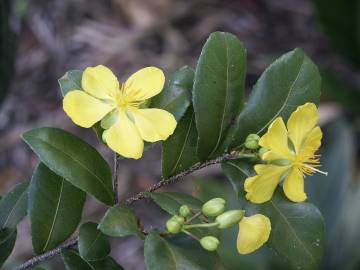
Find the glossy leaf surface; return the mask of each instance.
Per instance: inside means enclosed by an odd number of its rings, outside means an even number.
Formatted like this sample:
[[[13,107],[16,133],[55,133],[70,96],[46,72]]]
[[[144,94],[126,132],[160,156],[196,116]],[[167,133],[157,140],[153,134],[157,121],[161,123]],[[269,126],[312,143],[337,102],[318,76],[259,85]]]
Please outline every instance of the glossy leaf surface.
[[[6,228],[15,229],[18,223],[26,216],[27,212],[28,194],[28,190],[29,182],[27,181],[18,184],[14,186],[10,192],[3,197],[0,201],[0,230]]]
[[[178,213],[179,208],[183,205],[188,205],[188,206],[196,209],[200,209],[202,205],[201,201],[189,195],[183,193],[171,192],[151,192],[153,193],[148,193],[147,196],[154,200],[155,203],[159,205],[162,209],[172,215],[174,215]]]
[[[98,260],[103,259],[110,253],[111,249],[109,241],[106,235],[104,235],[101,231],[97,229],[97,224],[92,222],[88,222],[80,226],[79,241],[78,246],[80,255],[83,259],[88,260]]]
[[[198,145],[197,152],[200,159],[203,160],[214,157],[225,150],[222,144],[227,134],[229,128],[242,108],[245,76],[246,60],[246,53],[244,48],[240,41],[232,34],[220,32],[215,32],[210,35],[203,48],[196,68],[193,93],[193,102],[195,113],[196,124],[198,132]]]
[[[164,178],[167,178],[185,170],[189,168],[198,162],[196,151],[197,141],[197,132],[195,122],[195,117],[193,109],[189,108],[182,119],[178,123],[173,135],[168,138],[163,144],[162,153],[162,173]]]
[[[186,66],[173,73],[170,80],[161,92],[151,100],[150,107],[163,109],[172,113],[177,121],[181,119],[191,102],[191,91],[193,86],[194,74],[194,70]]]
[[[80,221],[85,200],[86,194],[82,191],[47,168],[44,164],[40,163],[35,171],[31,181],[29,196],[29,213],[31,224],[32,243],[36,253],[39,254],[56,247],[70,237],[77,227]]]
[[[114,237],[121,237],[131,235],[136,235],[141,238],[143,238],[143,235],[138,225],[138,220],[132,209],[124,204],[119,204],[121,205],[116,205],[110,208],[102,219],[99,225],[99,229],[105,234]]]
[[[57,174],[65,179],[75,186],[92,195],[100,201],[108,205],[112,205],[114,201],[114,194],[112,190],[112,180],[110,167],[100,154],[90,145],[81,139],[63,130],[55,128],[39,128],[28,131],[22,135],[25,141],[39,157],[42,162],[49,168]]]
[[[244,109],[239,116],[236,123],[238,129],[233,136],[232,148],[238,147],[243,144],[246,137],[252,133],[260,134],[264,133],[269,125],[280,115],[286,122],[290,115],[298,106],[310,101],[318,105],[320,95],[321,85],[321,80],[319,72],[315,64],[305,54],[301,49],[296,49],[283,55],[270,65],[263,73],[255,85]]]

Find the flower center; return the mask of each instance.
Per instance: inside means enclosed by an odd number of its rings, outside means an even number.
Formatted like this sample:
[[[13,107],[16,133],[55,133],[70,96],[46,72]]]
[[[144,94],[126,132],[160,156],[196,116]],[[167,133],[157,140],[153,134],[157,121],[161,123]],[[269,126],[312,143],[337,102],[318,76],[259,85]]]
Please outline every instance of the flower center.
[[[299,155],[296,155],[295,159],[293,162],[293,166],[297,166],[300,170],[302,172],[305,174],[311,175],[315,172],[316,172],[320,173],[325,175],[329,174],[316,168],[320,166],[319,156],[314,156],[309,158],[305,158]]]
[[[120,88],[116,93],[116,94],[114,98],[116,102],[116,104],[119,109],[137,108],[144,102],[142,101],[138,101],[134,99],[134,95],[130,94],[126,87],[125,84],[122,84]]]

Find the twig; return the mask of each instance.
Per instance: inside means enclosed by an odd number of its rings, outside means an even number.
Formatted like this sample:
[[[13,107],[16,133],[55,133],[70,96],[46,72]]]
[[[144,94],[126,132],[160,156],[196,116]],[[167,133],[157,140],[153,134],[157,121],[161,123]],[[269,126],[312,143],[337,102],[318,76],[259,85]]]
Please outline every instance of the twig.
[[[31,268],[40,263],[59,254],[60,254],[63,249],[67,249],[76,246],[78,242],[78,238],[76,237],[72,239],[71,239],[58,247],[54,249],[44,253],[38,256],[36,256],[30,259],[23,264],[16,268],[18,270],[23,269],[27,269]]]
[[[144,191],[140,192],[124,201],[128,205],[145,198],[147,193],[156,191],[158,189],[164,186],[178,181],[182,179],[193,172],[211,165],[217,164],[229,160],[239,158],[238,153],[234,154],[226,154],[222,156],[212,160],[207,161],[203,163],[198,163],[186,170],[166,179],[164,179],[153,185]],[[16,268],[16,270],[23,270],[28,269],[40,263],[61,253],[61,250],[76,246],[78,241],[77,237],[70,240],[64,244],[59,247],[37,256],[35,256]],[[115,167],[117,167],[117,156],[114,160],[114,174],[115,172]]]
[[[147,193],[152,192],[162,187],[182,179],[184,177],[198,170],[214,164],[217,164],[227,160],[238,158],[238,155],[226,154],[222,156],[212,160],[207,161],[203,163],[199,163],[189,168],[189,169],[171,177],[162,180],[150,187],[144,191],[140,192],[134,196],[130,198],[126,199],[125,203],[127,204],[131,204],[136,201],[138,201],[144,198],[145,198]]]
[[[117,204],[118,202],[118,172],[117,174],[118,166],[118,155],[115,151],[114,153],[113,168],[113,183],[114,199],[114,203]]]
[[[193,239],[197,241],[200,241],[200,239],[196,236],[190,232],[184,229],[181,231],[189,236]]]

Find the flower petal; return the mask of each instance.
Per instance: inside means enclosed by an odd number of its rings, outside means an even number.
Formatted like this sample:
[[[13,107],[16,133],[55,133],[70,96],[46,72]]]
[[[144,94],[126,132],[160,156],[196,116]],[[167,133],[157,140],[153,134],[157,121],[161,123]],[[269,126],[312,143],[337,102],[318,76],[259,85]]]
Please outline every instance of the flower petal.
[[[271,229],[271,223],[268,217],[260,214],[258,214],[248,217],[243,217],[239,224],[239,232],[237,238],[237,249],[240,254],[248,254],[260,248],[264,243],[268,241],[270,235]]]
[[[166,140],[174,131],[176,127],[177,123],[173,115],[165,110],[157,109],[137,109],[131,111],[135,121],[135,124],[143,140],[150,142],[153,142],[161,140]]]
[[[305,161],[313,157],[315,153],[319,148],[321,145],[322,133],[321,128],[317,126],[310,131],[305,140],[300,151],[300,155],[304,161]]]
[[[294,145],[296,153],[299,153],[303,143],[309,133],[315,126],[319,120],[319,116],[316,105],[313,103],[307,103],[301,106],[300,106],[293,112],[288,120],[287,125],[289,137]]]
[[[277,186],[281,179],[281,177],[289,168],[289,166],[264,165],[255,165],[255,170],[258,175],[251,177],[247,178],[244,183],[244,188],[246,192],[246,198],[250,201],[254,203],[263,203],[271,199],[274,192]]]
[[[261,138],[259,141],[259,145],[266,148],[271,150],[264,154],[263,159],[270,160],[267,158],[272,158],[277,157],[277,159],[291,159],[291,154],[288,147],[288,140],[287,131],[284,123],[282,118],[278,117],[272,122],[267,131]]]
[[[294,202],[301,202],[306,200],[307,196],[304,191],[304,180],[302,172],[298,169],[297,168],[293,168],[290,173],[286,178],[283,185],[283,189],[285,194],[288,199]]]
[[[162,91],[164,85],[165,79],[164,72],[160,69],[155,67],[146,67],[138,71],[131,75],[125,83],[125,90],[127,95],[133,100],[139,101],[147,99],[156,95]]]
[[[144,148],[144,143],[140,136],[140,135],[134,124],[128,117],[124,111],[119,111],[118,119],[114,125],[104,132],[103,137],[107,144],[112,150],[125,157],[130,158],[138,159],[142,156]]]
[[[103,99],[112,99],[111,97],[115,96],[116,91],[119,91],[119,83],[116,77],[110,69],[102,65],[98,65],[98,66],[86,68],[83,74],[81,83],[84,90],[91,95],[98,98]]]
[[[114,106],[103,102],[89,95],[83,91],[79,90],[73,90],[66,94],[63,100],[63,108],[66,113],[72,120],[76,124],[82,127],[87,128],[91,127],[97,122],[103,118],[109,112],[114,109]]]

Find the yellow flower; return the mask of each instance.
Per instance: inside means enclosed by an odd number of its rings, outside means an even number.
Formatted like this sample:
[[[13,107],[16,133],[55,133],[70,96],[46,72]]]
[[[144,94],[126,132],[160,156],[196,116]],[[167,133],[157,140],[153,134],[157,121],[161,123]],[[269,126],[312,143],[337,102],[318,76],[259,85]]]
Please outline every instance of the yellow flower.
[[[163,72],[159,69],[155,67],[148,67],[141,69],[129,77],[124,84],[120,84],[116,77],[111,70],[104,66],[98,65],[99,66],[86,68],[83,74],[81,84],[83,90],[72,90],[65,95],[63,102],[63,109],[76,125],[87,128],[92,126],[97,122],[101,120],[101,125],[105,130],[103,134],[103,139],[112,150],[125,157],[137,159],[141,157],[144,149],[144,140],[150,142],[155,142],[161,140],[166,140],[173,132],[177,124],[173,115],[164,110],[151,108],[141,109],[139,106],[148,99],[160,93],[163,88],[165,78]]]
[[[317,125],[319,117],[316,105],[312,103],[307,103],[297,108],[291,115],[286,128],[282,117],[276,118],[269,127],[266,134],[263,135],[259,142],[259,145],[269,150],[262,157],[266,164],[255,165],[256,176],[250,177],[245,180],[244,187],[247,193],[246,198],[254,203],[262,203],[270,200],[279,182],[284,178],[283,188],[284,192],[288,199],[295,202],[303,202],[307,197],[304,191],[304,174],[312,174],[318,172],[328,174],[317,169],[319,165],[319,158],[315,153],[321,145],[322,134],[321,130]]]
[[[237,249],[240,254],[248,254],[256,250],[262,246],[269,238],[271,230],[271,224],[269,218],[261,214],[257,214],[249,217],[243,217],[239,223],[239,232],[237,238]]]

